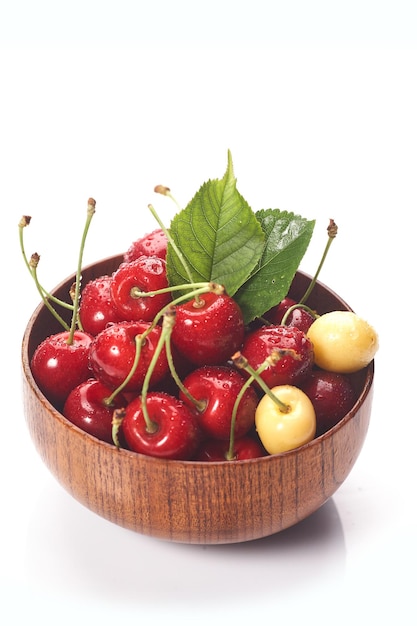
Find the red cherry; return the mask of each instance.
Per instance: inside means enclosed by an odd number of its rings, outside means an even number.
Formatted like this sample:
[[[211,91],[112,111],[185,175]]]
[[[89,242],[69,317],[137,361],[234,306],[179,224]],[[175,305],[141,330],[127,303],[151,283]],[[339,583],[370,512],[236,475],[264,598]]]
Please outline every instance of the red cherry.
[[[157,229],[133,242],[124,255],[124,261],[129,262],[133,261],[143,255],[148,256],[155,256],[165,260],[167,251],[167,239],[162,229]]]
[[[110,323],[114,322],[123,321],[115,306],[111,297],[110,286],[112,277],[105,275],[89,281],[84,287],[81,293],[79,309],[79,315],[82,326],[84,330],[92,335],[96,335]]]
[[[112,390],[94,378],[90,378],[79,385],[71,391],[63,407],[63,413],[66,418],[81,429],[101,440],[109,443],[113,443],[112,434],[112,422],[114,409],[126,406],[127,402],[121,395],[117,395],[110,405],[105,402],[112,395]]]
[[[349,411],[353,406],[356,400],[356,396],[354,388],[348,375],[341,374],[322,370],[313,370],[302,384],[301,388],[310,399],[315,409],[317,425],[316,436],[319,436],[331,428],[341,420]]]
[[[51,403],[59,407],[63,404],[72,389],[92,375],[89,366],[89,351],[93,337],[87,333],[75,330],[72,343],[68,343],[70,331],[63,331],[48,337],[39,344],[34,353],[31,360],[31,370],[38,386]]]
[[[170,292],[151,296],[137,296],[134,291],[145,292],[168,288],[165,261],[156,257],[142,256],[129,263],[123,263],[113,275],[110,287],[111,296],[115,307],[121,317],[125,320],[152,321],[158,312],[172,300]]]
[[[231,432],[231,419],[235,401],[246,379],[238,372],[229,366],[203,366],[190,373],[183,382],[184,386],[195,400],[197,400],[201,408],[197,407],[198,418],[200,427],[207,436],[220,439],[229,440]],[[248,433],[254,424],[255,413],[258,402],[258,397],[253,387],[249,387],[245,392],[240,402],[236,416],[235,429],[235,437],[239,438]],[[194,403],[181,390],[180,398],[192,408],[196,408]]]
[[[126,321],[111,325],[99,333],[92,341],[90,351],[90,362],[93,373],[99,380],[112,389],[118,388],[125,380],[134,364],[136,352],[136,337],[148,331],[150,324],[145,322]],[[123,390],[134,391],[141,389],[147,370],[150,364],[161,334],[161,326],[155,326],[146,337],[141,348],[139,363],[134,374]],[[151,378],[151,385],[163,379],[169,368],[164,348],[159,357]]]
[[[304,308],[300,307],[301,308],[296,308],[291,311],[286,319],[285,324],[290,327],[296,327],[306,333],[314,321],[315,318]]]
[[[241,346],[244,334],[244,322],[242,313],[239,306],[232,298],[225,294],[219,295],[212,293],[206,293],[200,297],[199,303],[194,299],[176,307],[176,319],[172,334],[172,342],[180,353],[190,362],[197,366],[219,364],[225,363]]]
[[[136,398],[130,402],[126,408],[121,428],[128,448],[136,452],[151,456],[169,459],[188,460],[194,455],[201,439],[200,431],[198,426],[196,414],[178,399],[166,393],[160,392],[149,392],[146,398],[146,405],[149,417],[154,427],[151,431],[147,430],[147,424],[144,416],[141,397]]]
[[[275,386],[289,384],[297,386],[308,374],[312,369],[314,361],[313,345],[304,332],[297,328],[279,325],[277,326],[266,326],[250,332],[245,338],[241,352],[253,369],[257,370],[274,350],[284,350],[293,351],[295,354],[288,354],[281,357],[276,364],[268,366],[260,375],[266,384],[271,388]]]
[[[287,297],[282,300],[279,304],[273,307],[265,313],[263,317],[273,324],[276,325],[280,325],[282,321],[284,315],[288,309],[298,303],[291,298],[287,296]]]
[[[228,442],[216,439],[207,439],[200,447],[195,460],[200,461],[208,461],[210,462],[223,461],[227,460],[227,456],[229,449]],[[235,456],[233,460],[246,460],[254,458],[258,458],[267,455],[261,443],[251,436],[247,435],[235,441],[234,450]]]
[[[305,334],[315,319],[304,307],[294,308],[288,315],[284,325],[300,328]],[[295,306],[298,302],[287,296],[279,304],[268,311],[264,316],[264,317],[274,325],[281,325],[284,316],[291,307]]]

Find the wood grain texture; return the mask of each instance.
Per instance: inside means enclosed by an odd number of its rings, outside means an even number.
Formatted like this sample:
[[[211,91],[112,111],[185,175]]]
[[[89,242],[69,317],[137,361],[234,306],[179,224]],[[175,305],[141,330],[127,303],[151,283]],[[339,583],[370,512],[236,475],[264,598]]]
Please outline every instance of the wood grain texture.
[[[363,446],[370,420],[373,388],[374,363],[355,376],[355,384],[359,397],[354,407],[333,429],[299,449],[284,454],[237,462],[201,462],[167,461],[123,450],[97,440],[74,426],[46,400],[34,381],[29,365],[34,349],[43,338],[58,330],[44,306],[40,305],[30,319],[22,343],[23,391],[25,417],[34,444],[46,466],[67,491],[81,503],[99,515],[121,526],[146,535],[177,542],[201,544],[215,544],[241,542],[269,536],[293,525],[310,515],[329,499],[348,476]],[[333,292],[319,282],[308,303],[321,313],[336,309],[349,309],[348,305]],[[95,276],[111,273],[120,261],[120,257],[112,257],[83,270],[84,283]],[[305,274],[297,273],[290,293],[296,298],[303,294],[311,279]],[[74,277],[70,277],[53,291],[60,297],[66,297]]]

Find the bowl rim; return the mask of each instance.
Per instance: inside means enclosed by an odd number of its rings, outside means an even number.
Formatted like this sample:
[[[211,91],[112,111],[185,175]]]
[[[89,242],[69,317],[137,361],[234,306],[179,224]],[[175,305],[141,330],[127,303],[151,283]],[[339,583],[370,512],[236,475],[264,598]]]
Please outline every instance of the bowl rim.
[[[167,459],[143,454],[105,442],[88,433],[68,420],[46,397],[39,388],[33,376],[30,366],[29,345],[32,329],[40,313],[46,305],[41,301],[36,307],[30,317],[24,331],[21,346],[21,359],[22,371],[27,383],[37,399],[61,425],[75,432],[78,436],[115,454],[121,454],[129,458],[142,459],[149,463],[159,463],[163,462],[178,466],[198,466],[209,467],[230,466],[231,463],[238,464],[269,463],[280,458],[287,458],[291,456],[297,456],[302,450],[317,446],[321,446],[323,442],[330,438],[352,420],[361,407],[372,390],[375,372],[375,360],[372,360],[364,370],[365,378],[363,386],[354,404],[348,413],[344,416],[330,429],[306,443],[291,450],[276,454],[267,454],[263,456],[249,459],[238,460],[210,461]],[[324,289],[349,310],[354,310],[338,294],[321,281],[317,281],[317,285]],[[83,267],[83,272],[90,270],[102,262],[116,260],[123,255],[117,254],[94,262]],[[53,294],[74,278],[72,273],[52,289]],[[310,274],[298,269],[296,273],[310,280]]]

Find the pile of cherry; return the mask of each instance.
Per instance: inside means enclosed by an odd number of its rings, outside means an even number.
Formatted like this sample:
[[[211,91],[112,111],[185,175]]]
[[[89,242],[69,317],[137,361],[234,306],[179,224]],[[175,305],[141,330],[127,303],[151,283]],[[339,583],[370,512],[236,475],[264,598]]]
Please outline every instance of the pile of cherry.
[[[111,274],[93,279],[82,287],[79,298],[78,325],[69,342],[69,329],[48,337],[38,346],[31,361],[33,375],[41,391],[68,420],[100,440],[143,454],[172,459],[211,461],[255,458],[275,451],[259,436],[255,416],[267,391],[279,386],[294,386],[302,390],[314,409],[314,422],[307,425],[293,425],[294,433],[287,434],[295,447],[325,432],[339,421],[354,406],[356,395],[349,374],[323,370],[315,365],[314,348],[307,332],[316,319],[311,312],[287,298],[258,321],[246,328],[237,303],[214,285],[212,289],[174,306],[166,275],[167,239],[162,229],[156,230],[134,242],[124,255],[122,264]],[[291,306],[291,312],[282,324],[283,316]]]

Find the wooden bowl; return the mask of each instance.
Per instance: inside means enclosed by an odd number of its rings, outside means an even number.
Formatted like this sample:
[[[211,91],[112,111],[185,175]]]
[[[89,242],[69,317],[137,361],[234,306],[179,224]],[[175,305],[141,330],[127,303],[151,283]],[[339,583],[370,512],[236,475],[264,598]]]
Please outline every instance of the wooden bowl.
[[[358,399],[351,411],[332,429],[304,446],[290,452],[244,461],[204,462],[161,460],[114,447],[87,434],[72,424],[50,404],[36,385],[29,364],[36,346],[49,334],[61,330],[44,305],[40,304],[32,315],[24,334],[22,350],[24,411],[31,437],[44,463],[65,489],[81,503],[100,516],[133,531],[161,539],[194,544],[217,544],[242,542],[272,535],[301,521],[322,506],[335,492],[349,474],[361,450],[368,428],[371,410],[374,370],[374,363],[354,376]],[[342,299],[322,284],[318,282],[309,300],[310,306],[321,313],[336,309],[351,309]],[[112,273],[122,259],[116,255],[85,268],[83,272],[84,284],[93,277]],[[296,299],[302,296],[311,280],[308,275],[298,272],[293,282],[290,294]],[[72,275],[53,291],[59,298],[66,299],[73,279]]]

